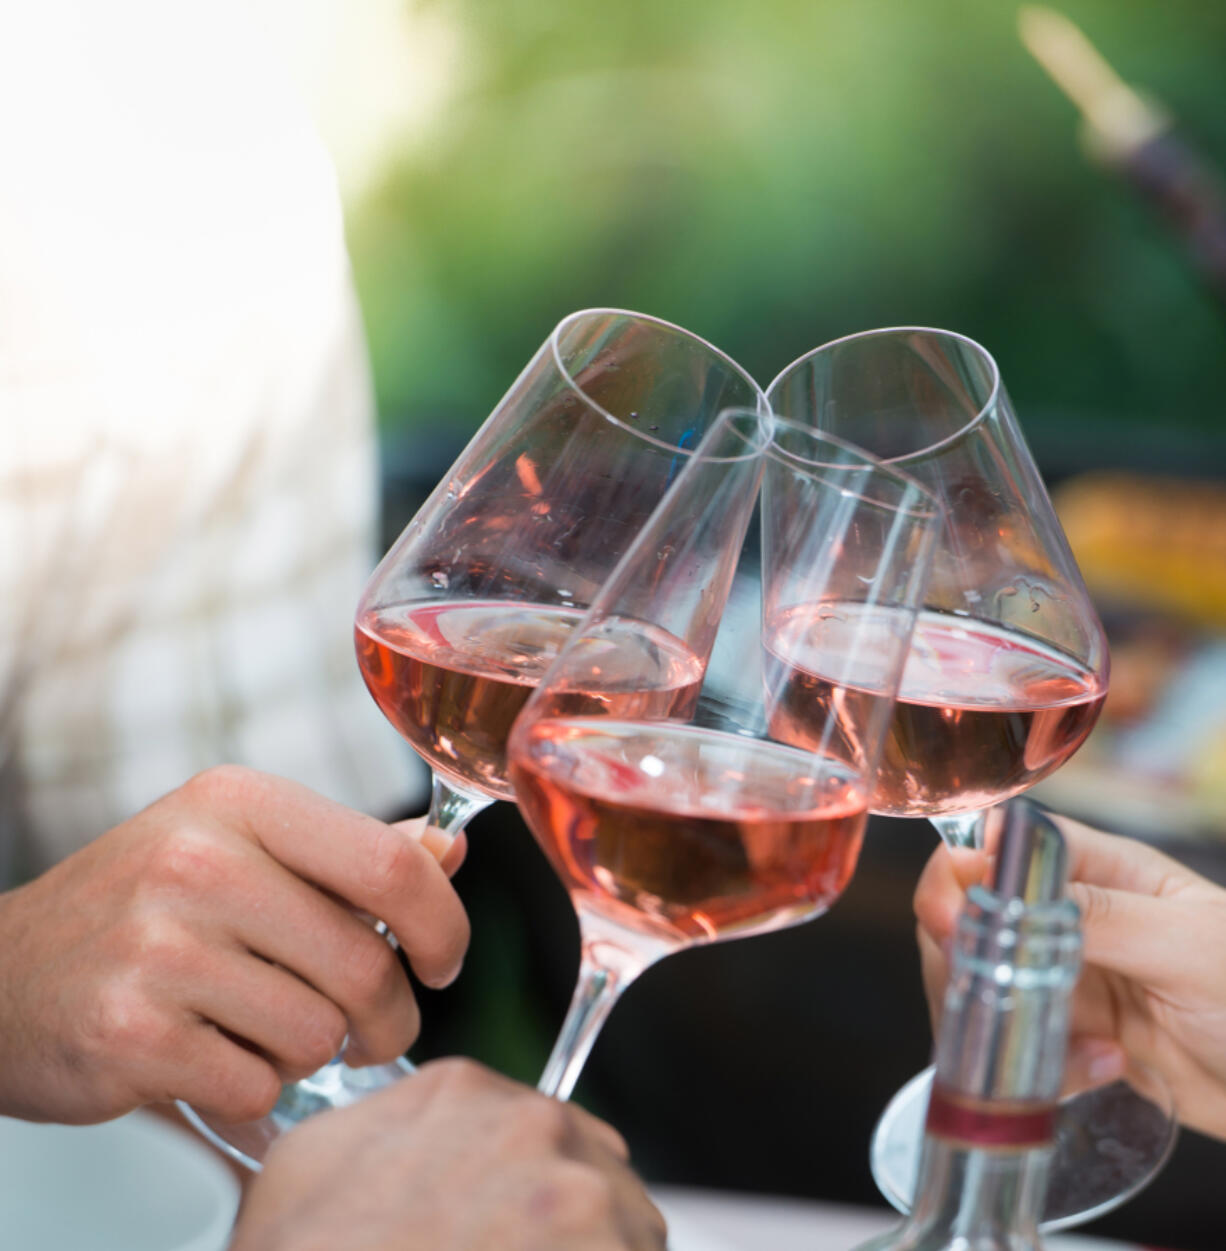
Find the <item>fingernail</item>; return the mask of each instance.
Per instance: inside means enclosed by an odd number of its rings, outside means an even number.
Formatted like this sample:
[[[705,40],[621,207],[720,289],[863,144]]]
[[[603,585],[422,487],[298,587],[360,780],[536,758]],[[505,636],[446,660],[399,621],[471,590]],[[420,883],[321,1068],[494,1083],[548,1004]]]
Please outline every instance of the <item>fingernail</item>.
[[[423,983],[432,989],[441,990],[452,984],[459,976],[462,970],[463,962],[461,961],[452,971],[445,975],[430,979],[422,979]]]
[[[1127,1059],[1121,1049],[1115,1043],[1091,1043],[1085,1045],[1084,1052],[1087,1058],[1086,1072],[1091,1082],[1104,1084],[1122,1076],[1127,1066]]]
[[[437,861],[442,862],[453,845],[453,839],[444,832],[436,827],[428,826],[423,832],[419,840],[422,846],[434,856]]]

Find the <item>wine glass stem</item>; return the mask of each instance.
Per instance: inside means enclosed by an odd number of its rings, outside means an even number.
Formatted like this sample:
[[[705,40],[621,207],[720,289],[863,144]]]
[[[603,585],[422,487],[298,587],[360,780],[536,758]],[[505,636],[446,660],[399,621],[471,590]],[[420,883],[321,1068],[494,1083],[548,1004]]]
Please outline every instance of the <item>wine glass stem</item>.
[[[488,797],[454,788],[434,773],[432,781],[431,803],[427,819],[429,825],[437,827],[453,838],[464,829],[471,817],[494,802]],[[344,1063],[344,1052],[349,1040],[347,1034],[339,1052],[329,1062],[304,1082],[320,1088],[337,1083],[340,1074],[351,1071]],[[384,921],[375,918],[373,927],[394,951],[399,949],[398,940]]]
[[[578,981],[565,1021],[538,1085],[539,1091],[562,1100],[568,1099],[597,1036],[615,1002],[635,974],[628,976],[599,965],[585,954],[581,964]]]
[[[432,780],[432,795],[427,821],[430,826],[435,826],[453,838],[464,830],[471,818],[494,802],[490,797],[453,786],[435,773]]]
[[[936,829],[947,846],[953,848],[983,849],[984,843],[984,820],[989,809],[985,808],[968,812],[933,817],[929,818],[930,822]]]

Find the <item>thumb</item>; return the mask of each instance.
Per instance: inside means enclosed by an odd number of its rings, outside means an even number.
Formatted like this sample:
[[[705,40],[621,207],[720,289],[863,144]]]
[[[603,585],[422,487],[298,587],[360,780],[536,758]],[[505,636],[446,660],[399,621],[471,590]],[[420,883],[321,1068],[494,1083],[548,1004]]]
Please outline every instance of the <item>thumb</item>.
[[[426,816],[422,815],[393,823],[394,827],[411,836],[433,855],[449,877],[454,876],[466,857],[467,845],[466,835],[462,832],[452,837],[439,827],[428,825]]]

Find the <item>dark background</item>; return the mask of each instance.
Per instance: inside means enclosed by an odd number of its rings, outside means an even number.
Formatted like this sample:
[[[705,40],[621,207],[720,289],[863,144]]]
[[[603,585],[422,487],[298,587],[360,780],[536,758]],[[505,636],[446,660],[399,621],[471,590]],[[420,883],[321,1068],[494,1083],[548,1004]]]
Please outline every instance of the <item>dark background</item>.
[[[936,839],[927,823],[874,818],[852,885],[826,916],[783,932],[682,952],[651,968],[626,991],[597,1042],[574,1097],[622,1129],[639,1170],[654,1182],[748,1190],[884,1206],[868,1171],[868,1146],[875,1120],[899,1086],[930,1062],[931,1039],[915,946],[910,894]],[[569,901],[512,806],[499,804],[477,817],[470,828],[470,855],[455,881],[473,920],[473,941],[461,979],[445,992],[420,991],[425,1026],[413,1059],[465,1053],[530,1083],[538,1078],[570,997],[578,966],[578,933]],[[1219,1181],[1226,1169],[1226,1144],[1184,1132],[1172,1160],[1151,1187],[1117,1212],[1080,1230],[1157,1247],[1220,1251],[1226,1237],[1226,1214]],[[1181,857],[1226,881],[1226,858],[1199,848],[1182,848]]]

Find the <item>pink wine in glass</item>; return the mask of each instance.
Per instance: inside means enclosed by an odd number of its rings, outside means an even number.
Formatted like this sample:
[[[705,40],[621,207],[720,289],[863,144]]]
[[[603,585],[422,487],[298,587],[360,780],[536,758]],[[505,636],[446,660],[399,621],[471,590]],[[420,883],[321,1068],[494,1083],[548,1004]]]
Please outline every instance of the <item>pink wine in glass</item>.
[[[631,722],[599,717],[545,718],[527,727],[512,749],[511,770],[521,811],[580,909],[595,911],[622,927],[645,932],[674,946],[765,931],[820,914],[841,894],[855,869],[867,814],[866,784],[843,766],[779,744],[673,722]]]
[[[919,615],[882,754],[872,805],[874,811],[901,816],[936,816],[988,807],[1023,791],[1060,766],[1080,746],[1096,722],[1107,691],[1102,680],[1073,657],[1035,637],[970,617],[927,611]],[[878,631],[895,628],[887,614],[855,604],[829,603],[790,608],[776,619],[768,633],[771,732],[783,741],[817,750],[830,750],[827,714],[833,702],[848,701],[842,721],[852,725],[869,724],[862,705],[853,710],[849,701],[874,701],[886,679],[870,646],[852,655],[850,640],[865,637],[864,616],[872,612]]]
[[[434,769],[455,784],[501,799],[515,799],[506,776],[506,740],[515,718],[583,614],[583,610],[512,601],[433,601],[394,606],[363,614],[355,625],[355,642],[359,666],[367,686],[384,715]],[[666,716],[684,707],[702,679],[702,662],[678,638],[644,622],[611,620],[603,623],[604,637],[607,659],[600,668],[600,693],[571,692],[565,710],[580,712],[595,705],[633,716]]]

